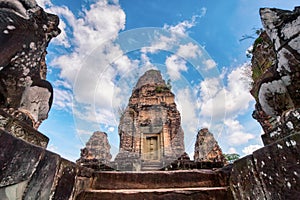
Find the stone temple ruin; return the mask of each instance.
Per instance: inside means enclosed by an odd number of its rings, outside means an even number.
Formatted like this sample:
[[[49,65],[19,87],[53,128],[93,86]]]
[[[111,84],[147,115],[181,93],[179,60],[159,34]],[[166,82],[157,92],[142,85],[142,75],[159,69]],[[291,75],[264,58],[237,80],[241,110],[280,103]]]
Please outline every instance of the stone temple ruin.
[[[120,151],[115,160],[116,165],[116,169],[125,170],[133,170],[133,166],[137,170],[148,167],[155,169],[159,169],[171,162],[178,159],[184,152],[184,134],[181,125],[181,119],[180,114],[176,107],[174,99],[174,95],[163,79],[159,71],[153,70],[149,70],[139,79],[132,93],[127,107],[121,117],[119,126],[120,144]]]
[[[252,77],[254,82],[251,92],[256,101],[256,109],[253,113],[253,117],[260,123],[264,131],[262,139],[265,146],[252,154],[235,162],[232,169],[230,185],[235,199],[298,199],[300,192],[300,132],[300,109],[299,111],[300,95],[299,91],[300,85],[300,15],[300,7],[296,7],[293,11],[266,8],[260,9],[261,18],[265,31],[258,37],[254,43],[252,62]]]
[[[207,128],[203,128],[198,132],[195,145],[194,160],[194,161],[199,162],[217,162],[226,163],[226,160],[218,143],[215,139],[212,133],[211,134]]]
[[[198,134],[196,139],[194,161],[190,160],[188,154],[184,152],[184,133],[181,127],[181,117],[174,100],[174,95],[171,91],[171,85],[166,84],[162,77],[160,71],[151,69],[139,78],[130,98],[128,105],[122,114],[119,125],[120,145],[119,152],[113,162],[110,162],[111,156],[109,151],[110,149],[106,133],[96,131],[86,144],[85,148],[81,150],[81,156],[77,163],[83,166],[98,170],[138,171],[189,169],[223,167],[227,162],[219,146],[212,133],[205,129],[201,129]]]
[[[251,92],[256,101],[256,109],[252,115],[262,125],[264,132],[262,139],[265,146],[249,155],[221,168],[213,170],[209,169],[133,172],[102,171],[85,167],[82,163],[97,158],[106,163],[110,156],[105,134],[98,132],[95,138],[101,138],[94,143],[93,139],[82,153],[82,159],[76,164],[46,149],[49,139],[37,130],[40,123],[47,118],[52,102],[52,86],[46,79],[46,66],[45,62],[46,48],[51,39],[59,34],[58,24],[59,20],[57,16],[47,13],[33,0],[18,0],[12,1],[0,0],[0,103],[0,196],[2,200],[21,199],[74,199],[78,200],[117,199],[266,199],[299,199],[300,189],[300,75],[300,7],[296,7],[293,11],[265,8],[259,10],[265,30],[254,43],[252,62],[252,76],[254,83]],[[180,156],[184,160],[183,132],[180,127],[180,116],[174,103],[174,96],[155,70],[149,72],[142,77],[136,86],[121,120],[119,136],[124,139],[120,147],[120,151],[114,164],[118,167],[129,167],[123,164],[125,156],[134,163],[131,168],[151,168],[157,169],[158,165]],[[200,154],[215,155],[219,152],[218,145],[211,139],[213,151],[204,152],[195,147],[197,153],[195,159],[210,159],[210,156],[199,156]],[[202,135],[210,135],[203,128],[199,135],[196,147],[202,146]],[[102,151],[93,151],[94,146],[90,144],[107,146]],[[149,161],[156,161],[155,165],[149,165]],[[157,74],[147,78],[148,73]],[[144,106],[146,101],[150,106]],[[154,98],[153,93],[158,95]]]
[[[97,131],[92,134],[92,135],[86,144],[85,148],[81,149],[81,151],[80,158],[75,162],[81,166],[85,166],[96,170],[111,170],[111,168],[109,167],[112,156],[110,152],[110,145],[108,141],[107,134],[108,133]]]

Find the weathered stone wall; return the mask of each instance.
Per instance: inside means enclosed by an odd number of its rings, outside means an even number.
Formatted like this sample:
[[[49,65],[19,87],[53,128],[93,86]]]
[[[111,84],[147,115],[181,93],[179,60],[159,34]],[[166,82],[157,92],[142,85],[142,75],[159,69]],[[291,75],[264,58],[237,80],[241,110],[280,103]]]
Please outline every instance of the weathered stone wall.
[[[18,119],[4,111],[0,109],[0,129],[8,132],[16,137],[28,142],[28,143],[36,145],[45,148],[47,147],[49,140],[49,138],[44,135],[36,130],[37,129],[34,129],[22,120]]]
[[[46,118],[52,102],[52,86],[44,80],[46,76],[46,67],[45,62],[46,48],[50,39],[59,33],[57,17],[44,12],[33,0],[16,0],[9,3],[18,4],[19,11],[13,11],[10,6],[0,10],[0,18],[3,22],[0,26],[0,68],[0,150],[0,196],[2,200],[11,199],[95,199],[120,197],[123,193],[96,191],[92,189],[101,189],[110,181],[109,187],[128,188],[128,186],[144,189],[150,186],[156,189],[163,186],[177,187],[206,186],[197,190],[172,190],[157,192],[153,190],[150,195],[144,191],[136,194],[130,193],[128,199],[145,198],[159,199],[192,198],[190,199],[208,198],[231,199],[231,194],[228,190],[228,178],[231,167],[224,168],[220,171],[170,172],[136,174],[128,173],[97,173],[93,170],[82,167],[62,158],[58,155],[46,150],[48,138],[35,130],[40,122]],[[300,194],[300,87],[300,34],[300,10],[298,6],[293,12],[275,9],[261,9],[261,16],[266,32],[262,37],[267,44],[266,48],[258,47],[253,59],[258,58],[257,66],[263,62],[262,57],[270,56],[254,83],[253,93],[258,103],[255,116],[262,125],[266,133],[262,136],[265,146],[252,154],[235,162],[230,177],[230,187],[235,199],[298,199]],[[119,158],[122,164],[126,165],[130,168],[140,169],[142,164],[142,143],[143,134],[160,134],[160,140],[165,142],[160,147],[164,159],[176,159],[184,152],[183,139],[183,132],[180,125],[180,115],[174,102],[174,97],[157,71],[151,70],[149,76],[143,76],[136,86],[127,109],[122,117],[119,132],[121,139]],[[45,99],[36,99],[36,91]],[[6,6],[9,4],[3,3],[0,6]],[[33,103],[40,100],[40,104]]]
[[[97,131],[92,134],[92,135],[89,140],[86,144],[85,148],[81,149],[81,153],[80,158],[75,162],[79,165],[95,169],[96,170],[110,170],[110,167],[109,167],[112,156],[110,152],[110,147],[111,149],[107,136],[108,135],[104,132]]]
[[[42,8],[38,6],[34,0],[26,0],[4,1],[0,1],[0,107],[0,198],[4,200],[13,199],[74,199],[76,195],[89,185],[92,172],[60,157],[59,155],[46,150],[49,139],[45,136],[36,130],[42,121],[47,118],[52,102],[52,85],[46,80],[46,73],[47,69],[45,64],[46,48],[51,39],[59,34],[58,24],[59,20],[57,16],[44,12]]]
[[[224,156],[220,147],[214,137],[212,133],[209,132],[207,128],[206,128],[199,130],[199,131],[196,138],[194,154],[194,161],[197,162],[221,162],[226,163],[226,160]]]
[[[300,104],[300,78],[300,7],[296,7],[294,11],[290,11],[265,8],[260,10],[261,17],[265,31],[256,41],[252,61],[252,65],[254,84],[253,88],[251,92],[257,101],[256,109],[253,114],[254,118],[261,124],[265,133],[262,136],[265,146],[252,154],[237,161],[234,164],[231,176],[231,188],[235,199],[298,199],[300,194]]]
[[[174,95],[167,86],[159,71],[153,70],[149,70],[139,79],[137,84],[134,89],[132,95],[129,100],[129,103],[120,120],[119,130],[120,140],[120,151],[115,160],[118,165],[117,168],[120,169],[119,165],[131,165],[134,163],[138,166],[145,157],[147,153],[146,150],[146,142],[145,141],[146,137],[156,137],[158,145],[157,150],[157,160],[163,163],[177,160],[184,152],[184,134],[181,125],[181,119],[180,114],[176,107],[174,99]],[[139,168],[134,169],[138,170]]]
[[[298,199],[300,192],[300,134],[294,134],[256,151],[252,154],[235,162],[231,176],[231,186],[235,199],[271,199],[269,200],[278,199]]]
[[[92,171],[75,164],[62,158],[58,155],[49,151],[44,148],[33,145],[21,139],[19,139],[7,132],[0,130],[0,147],[1,151],[0,156],[0,194],[1,199],[73,199],[79,192],[87,187],[90,183],[92,175]]]
[[[16,0],[14,1],[0,1],[1,5],[0,18],[1,22],[0,29],[0,84],[0,108],[5,109],[12,109],[16,111],[16,115],[24,115],[31,120],[27,120],[31,126],[38,128],[41,122],[48,117],[48,113],[51,107],[53,96],[53,90],[51,85],[46,79],[47,68],[45,63],[46,49],[51,39],[60,33],[58,26],[59,21],[58,16],[44,12],[42,8],[38,6],[34,0]]]

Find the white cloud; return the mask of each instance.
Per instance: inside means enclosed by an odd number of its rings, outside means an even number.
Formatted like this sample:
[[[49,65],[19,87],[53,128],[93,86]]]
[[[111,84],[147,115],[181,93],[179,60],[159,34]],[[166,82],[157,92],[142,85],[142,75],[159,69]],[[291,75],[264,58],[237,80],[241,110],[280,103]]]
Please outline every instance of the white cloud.
[[[207,12],[207,8],[206,7],[202,7],[201,9],[201,13],[199,17],[201,17],[205,16]]]
[[[113,127],[109,127],[108,130],[110,132],[114,132],[115,128]]]
[[[164,25],[164,29],[169,30],[172,35],[183,36],[183,37],[187,36],[187,29],[191,28],[196,25],[196,20],[197,16],[195,16],[197,15],[193,16],[191,21],[187,20],[181,22],[174,26],[171,26],[166,24]]]
[[[189,133],[196,133],[198,124],[197,125],[198,121],[197,112],[194,102],[195,102],[191,92],[189,88],[188,87],[177,91],[176,94],[176,98],[177,102],[176,103],[178,107],[179,112],[180,112],[182,117],[181,118],[182,125],[184,126],[184,130],[188,130]]]
[[[141,60],[140,61],[142,66],[144,66],[146,68],[156,68],[151,62],[149,57],[148,57],[146,53],[142,53],[141,56]]]
[[[117,70],[119,74],[123,74],[129,71],[130,70],[134,69],[138,66],[138,62],[137,61],[133,61],[131,60],[126,56],[122,55],[121,57],[116,60],[115,60],[113,64],[116,65],[116,70]]]
[[[227,150],[229,151],[225,153],[229,154],[233,154],[237,153],[236,149],[232,147],[231,147]],[[224,152],[223,151],[223,153],[224,153]]]
[[[196,58],[197,56],[201,56],[202,54],[201,49],[200,51],[199,46],[194,44],[190,42],[191,43],[180,45],[178,50],[177,53],[180,56],[186,59],[189,58]]]
[[[203,101],[207,101],[212,98],[217,96],[216,95],[223,89],[222,84],[222,80],[218,77],[213,77],[215,78],[211,78],[203,80],[200,84],[200,94]]]
[[[45,11],[51,13],[53,13],[59,16],[60,18],[59,26],[58,27],[60,28],[61,32],[58,36],[53,39],[53,44],[57,45],[61,45],[67,48],[69,48],[70,47],[72,42],[70,39],[68,34],[72,35],[68,31],[68,25],[73,26],[76,24],[76,19],[74,15],[69,9],[68,7],[64,6],[56,6],[51,3],[50,0],[43,3],[45,3]]]
[[[77,129],[77,131],[76,129],[77,134],[82,135],[92,135],[92,132],[88,130]]]
[[[73,102],[73,94],[68,90],[62,89],[55,87],[54,88],[54,92],[53,107],[56,109],[61,110],[65,110],[70,112],[72,110]]]
[[[40,7],[41,6],[42,8],[46,8],[45,7],[50,5],[51,6],[52,5],[51,0],[36,0],[36,1]]]
[[[251,154],[255,151],[263,147],[262,145],[250,145],[246,147],[241,151],[246,155],[247,155]]]
[[[235,117],[248,109],[251,101],[253,101],[253,97],[250,95],[249,88],[250,83],[249,79],[245,73],[249,65],[245,64],[230,72],[227,76],[227,85],[223,85],[218,78],[213,78],[205,79],[200,85],[200,92],[202,101],[201,114],[205,116],[217,117],[224,117],[224,112],[228,118]]]
[[[62,87],[68,89],[72,89],[72,87],[68,82],[61,80],[57,80],[53,83],[54,87]]]
[[[210,59],[209,59],[205,61],[204,60],[205,69],[208,70],[209,70],[217,66],[217,65],[214,60]]]
[[[238,67],[228,73],[223,73],[218,77],[204,79],[198,86],[201,104],[201,117],[202,123],[209,127],[211,131],[217,135],[216,139],[230,152],[237,153],[240,149],[241,146],[253,141],[256,136],[250,132],[250,128],[241,123],[238,119],[241,115],[248,111],[253,99],[250,94],[249,89],[250,80],[247,74],[248,65],[246,64]]]
[[[60,20],[59,27],[61,31],[61,32],[57,37],[53,39],[53,43],[59,45],[61,45],[67,48],[70,48],[71,47],[66,30],[67,25],[66,24],[63,20]]]
[[[110,123],[114,122],[114,115],[112,111],[112,100],[115,94],[118,90],[114,84],[114,79],[117,74],[124,74],[136,65],[135,61],[131,61],[122,51],[119,46],[113,43],[120,31],[124,29],[125,25],[125,14],[119,5],[117,1],[114,2],[106,0],[96,1],[88,8],[84,8],[77,18],[66,6],[55,6],[49,1],[41,0],[40,3],[45,6],[47,11],[59,15],[61,20],[60,26],[62,33],[55,44],[64,47],[72,46],[71,53],[62,55],[52,60],[50,64],[60,69],[60,78],[67,83],[57,82],[60,86],[56,86],[54,104],[57,108],[70,107],[72,103],[71,93],[67,90],[61,90],[62,87],[70,89],[68,85],[72,86],[74,98],[75,106],[74,114],[80,119],[100,123]],[[76,108],[79,106],[84,106],[81,108]]]
[[[169,33],[169,35],[158,34],[151,43],[150,47],[145,47],[140,50],[144,53],[151,52],[149,53],[154,53],[158,51],[159,50],[172,50],[174,47],[179,45],[179,41],[183,38],[187,38],[188,34],[187,30],[191,28],[196,25],[196,19],[200,16],[194,15],[191,20],[185,20],[173,26],[172,26],[165,24],[163,28],[165,31]]]
[[[171,32],[172,35],[175,35],[179,36],[184,37],[188,36],[187,30],[195,26],[197,18],[200,18],[206,15],[206,12],[207,10],[204,6],[202,9],[201,7],[201,11],[200,15],[193,15],[191,19],[192,20],[185,20],[181,22],[174,26],[167,25],[166,23],[163,28]]]
[[[47,150],[54,152],[58,152],[58,147],[53,144],[51,144],[47,146]]]
[[[167,58],[165,62],[167,68],[167,72],[172,80],[176,80],[180,79],[181,73],[181,71],[187,71],[187,68],[185,60],[182,59],[176,55],[172,55],[168,57]]]
[[[243,127],[238,120],[229,119],[225,119],[224,121],[225,127],[226,125],[225,129],[227,133],[226,137],[228,141],[227,142],[229,145],[236,146],[247,143],[250,140],[255,138],[256,137],[252,134],[245,132]]]
[[[72,43],[72,53],[66,55],[60,56],[50,63],[62,69],[61,77],[67,79],[69,82],[74,83],[76,75],[85,60],[100,61],[102,63],[87,63],[89,64],[93,64],[93,66],[89,66],[93,71],[94,67],[103,69],[108,66],[107,59],[119,55],[120,51],[119,47],[108,41],[114,40],[117,37],[120,30],[124,29],[125,25],[125,14],[119,5],[110,3],[104,0],[105,1],[99,1],[91,5],[89,9],[84,9],[80,17],[76,18],[74,14],[66,7],[62,6],[61,7],[55,6],[48,8],[48,10],[60,16],[60,18],[66,20],[61,24],[67,24],[72,31],[69,35],[69,39]],[[87,57],[98,47],[99,54],[97,58],[93,58]],[[66,27],[62,27],[62,31],[64,32]],[[60,37],[64,35],[60,33]],[[97,70],[98,72],[102,70]]]

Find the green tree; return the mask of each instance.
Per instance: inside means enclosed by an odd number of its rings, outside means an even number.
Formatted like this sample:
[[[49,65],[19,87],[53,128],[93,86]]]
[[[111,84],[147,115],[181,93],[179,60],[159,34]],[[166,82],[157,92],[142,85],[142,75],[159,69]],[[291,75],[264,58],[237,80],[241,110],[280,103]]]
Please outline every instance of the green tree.
[[[240,155],[235,153],[231,153],[233,154],[226,154],[224,155],[227,160],[229,163],[233,163],[234,161],[239,159],[240,157]]]

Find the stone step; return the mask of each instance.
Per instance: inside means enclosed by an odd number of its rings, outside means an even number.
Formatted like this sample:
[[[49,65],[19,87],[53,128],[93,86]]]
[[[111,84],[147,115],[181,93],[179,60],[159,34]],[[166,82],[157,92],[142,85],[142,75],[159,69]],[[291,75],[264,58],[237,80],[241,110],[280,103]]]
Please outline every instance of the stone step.
[[[187,199],[192,200],[204,200],[208,199],[221,200],[228,200],[233,199],[230,191],[229,187],[197,187],[193,188],[172,188],[150,189],[130,189],[108,190],[87,190],[82,192],[77,196],[76,200],[112,200],[110,199],[119,200],[137,200],[141,199],[150,200],[155,200],[159,199],[166,200],[183,200]]]
[[[121,172],[97,172],[90,187],[92,189],[96,190],[109,189],[113,190],[122,189],[146,189],[169,188],[179,188],[202,187],[223,187],[228,186],[229,179],[229,175],[225,172],[221,170],[203,170],[188,170],[166,171],[161,171]]]
[[[162,169],[163,167],[162,163],[158,162],[150,163],[152,162],[146,163],[148,162],[144,163],[143,162],[141,169],[143,171],[156,171]]]
[[[161,169],[163,167],[159,166],[142,166],[141,171],[157,171]]]

